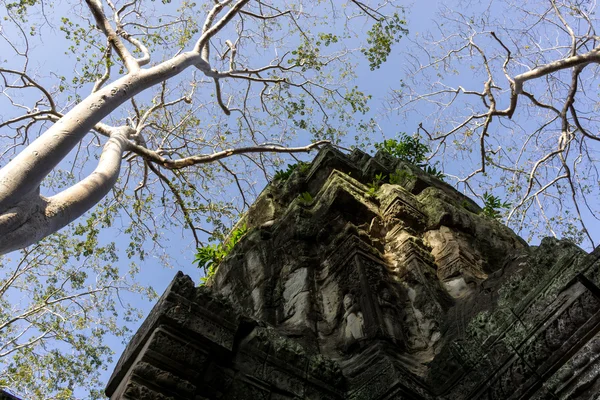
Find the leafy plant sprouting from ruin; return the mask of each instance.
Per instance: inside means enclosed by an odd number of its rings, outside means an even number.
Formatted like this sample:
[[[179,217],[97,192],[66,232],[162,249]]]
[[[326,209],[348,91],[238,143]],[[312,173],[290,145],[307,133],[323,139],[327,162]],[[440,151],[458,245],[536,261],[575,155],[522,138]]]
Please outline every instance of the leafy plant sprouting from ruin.
[[[304,204],[307,204],[313,201],[313,196],[308,192],[304,192],[299,195],[300,202]]]
[[[285,182],[290,177],[293,172],[297,169],[302,173],[307,173],[310,166],[310,163],[303,162],[299,162],[294,164],[288,164],[287,169],[284,170],[282,169],[276,171],[273,177],[273,180],[277,180],[283,182]]]
[[[418,166],[423,164],[427,159],[426,154],[430,151],[429,147],[422,143],[418,135],[410,136],[405,133],[400,133],[400,140],[392,139],[388,139],[374,145],[376,149],[387,153],[401,160]]]
[[[296,168],[298,164],[288,164],[287,169],[284,170],[282,169],[276,171],[273,177],[273,180],[284,181],[286,181],[291,175]]]
[[[425,166],[421,168],[425,171],[424,172],[432,176],[433,176],[442,181],[444,181],[445,175],[442,171],[438,170],[435,166],[425,165]]]
[[[370,196],[375,196],[377,192],[380,188],[383,183],[385,183],[387,176],[382,173],[378,173],[380,174],[376,174],[375,178],[372,182],[368,184],[368,190],[367,195]]]
[[[437,178],[443,180],[445,175],[434,166],[427,164],[427,154],[431,151],[428,146],[421,142],[421,139],[419,135],[410,136],[405,133],[400,133],[400,140],[392,139],[387,139],[380,143],[376,143],[375,147],[377,150],[385,152],[401,160],[412,164],[424,170],[424,172]]]
[[[197,251],[194,263],[197,263],[199,268],[203,268],[205,271],[205,276],[201,279],[203,285],[214,275],[220,263],[227,257],[234,247],[248,231],[246,223],[241,226],[233,230],[230,234],[226,242],[222,242],[218,244],[209,245],[197,248]]]
[[[501,219],[501,209],[509,209],[512,205],[508,202],[502,202],[500,198],[491,194],[486,191],[483,196],[484,202],[484,207],[482,212],[484,215],[494,219]]]
[[[414,178],[414,175],[410,172],[404,169],[399,169],[392,173],[389,178],[389,183],[393,185],[402,185],[406,183],[406,181],[410,180]]]

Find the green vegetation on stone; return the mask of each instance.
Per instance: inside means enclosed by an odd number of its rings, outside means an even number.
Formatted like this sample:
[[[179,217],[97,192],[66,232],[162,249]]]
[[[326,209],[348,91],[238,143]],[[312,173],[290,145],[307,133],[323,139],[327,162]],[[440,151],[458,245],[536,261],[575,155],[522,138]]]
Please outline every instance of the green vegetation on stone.
[[[414,178],[414,175],[410,172],[406,170],[402,169],[403,170],[397,170],[391,174],[390,175],[389,179],[389,183],[393,185],[403,185],[405,182],[410,180]]]
[[[196,256],[194,262],[197,263],[199,268],[203,268],[206,272],[205,277],[201,278],[204,285],[214,274],[220,263],[227,257],[234,247],[248,231],[246,223],[242,225],[242,226],[233,230],[230,234],[226,242],[206,246],[197,248]]]
[[[313,198],[313,196],[308,192],[304,192],[299,195],[300,202],[306,204],[312,202]]]
[[[380,173],[375,176],[375,178],[372,182],[368,184],[369,191],[366,193],[370,196],[375,196],[377,192],[380,188],[383,183],[387,180],[387,176],[382,173]]]
[[[284,169],[277,170],[274,175],[273,180],[276,180],[284,182],[289,178],[294,171],[298,168],[301,173],[306,173],[310,167],[310,163],[302,162],[292,164],[288,164],[287,169],[283,170]]]
[[[484,207],[482,212],[484,215],[494,219],[501,219],[501,210],[510,208],[511,204],[507,202],[502,202],[500,198],[491,194],[486,191],[483,196],[484,200]]]
[[[428,174],[435,177],[443,182],[446,175],[435,167],[436,166],[425,165],[422,169]]]
[[[377,150],[385,152],[403,161],[405,161],[418,166],[422,165],[427,159],[426,154],[430,151],[429,147],[422,143],[420,138],[418,135],[410,136],[405,133],[401,133],[399,139],[401,140],[391,139],[387,139],[380,143],[376,143],[375,147]]]
[[[431,150],[428,146],[421,142],[421,137],[417,135],[410,136],[405,133],[401,133],[399,139],[387,139],[380,143],[375,143],[375,148],[380,151],[387,153],[401,160],[412,164],[420,168],[425,172],[443,181],[445,175],[434,166],[427,164],[427,155]]]
[[[274,175],[273,180],[286,181],[291,175],[296,168],[298,164],[288,164],[287,169],[283,170],[284,169],[277,170]]]

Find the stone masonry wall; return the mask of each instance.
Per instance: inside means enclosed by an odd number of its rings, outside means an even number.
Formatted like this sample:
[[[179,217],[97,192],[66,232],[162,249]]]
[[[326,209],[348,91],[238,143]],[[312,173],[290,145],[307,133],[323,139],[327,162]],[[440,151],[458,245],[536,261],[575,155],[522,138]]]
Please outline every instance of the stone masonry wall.
[[[195,287],[190,278],[178,274],[123,354],[106,390],[111,399],[556,399],[592,399],[600,390],[600,251],[588,254],[566,241],[545,239],[539,247],[531,247],[501,223],[483,215],[477,204],[449,186],[413,166],[379,152],[374,158],[357,150],[348,156],[330,147],[322,149],[309,168],[298,168],[287,180],[271,182],[242,220],[250,230],[224,261],[206,287]],[[394,176],[393,183],[369,189],[377,175]]]

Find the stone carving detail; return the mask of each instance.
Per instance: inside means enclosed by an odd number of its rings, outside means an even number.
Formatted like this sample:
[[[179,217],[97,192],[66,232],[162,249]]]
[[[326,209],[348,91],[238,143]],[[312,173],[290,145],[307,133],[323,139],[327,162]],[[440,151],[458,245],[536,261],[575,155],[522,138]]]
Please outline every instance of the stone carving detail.
[[[432,253],[438,266],[437,275],[450,295],[455,298],[465,297],[475,292],[481,283],[489,276],[484,272],[482,264],[482,257],[477,250],[474,249],[470,242],[475,240],[469,240],[468,236],[451,230],[447,226],[442,226],[439,230],[429,231],[424,236],[427,241],[432,248]]]
[[[393,343],[400,345],[404,345],[404,338],[402,332],[402,327],[401,320],[402,310],[397,301],[392,296],[390,290],[386,286],[380,291],[379,301],[379,305],[382,313],[385,336],[391,339]]]
[[[179,273],[125,351],[106,389],[111,400],[124,399],[407,399],[416,400],[595,399],[600,389],[600,249],[589,255],[570,243],[547,238],[538,247],[529,247],[507,227],[482,215],[479,206],[451,187],[408,164],[381,153],[372,157],[358,150],[347,156],[330,147],[320,151],[309,170],[296,171],[285,181],[271,182],[243,219],[250,230],[221,265],[207,287],[195,287],[191,279]],[[379,174],[388,176],[399,169],[406,178],[398,185],[384,184],[374,197],[366,185]],[[308,203],[297,200],[299,195],[309,191],[313,200]]]
[[[345,322],[344,335],[344,339],[348,345],[349,344],[365,337],[364,328],[364,321],[363,314],[360,310],[360,306],[355,300],[352,294],[349,293],[344,296],[343,302],[345,311],[343,318]]]

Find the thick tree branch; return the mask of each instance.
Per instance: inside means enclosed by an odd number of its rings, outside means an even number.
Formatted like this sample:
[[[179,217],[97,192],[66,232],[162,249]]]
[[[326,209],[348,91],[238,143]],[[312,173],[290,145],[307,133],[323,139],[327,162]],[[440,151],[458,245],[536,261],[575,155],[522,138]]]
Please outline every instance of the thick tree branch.
[[[35,243],[51,233],[55,232],[73,221],[100,201],[113,187],[119,175],[122,155],[129,145],[129,136],[135,133],[133,129],[127,126],[113,129],[110,138],[104,147],[97,167],[90,175],[71,187],[49,198],[44,198],[37,193],[33,193],[0,215],[0,230],[3,234],[0,238],[0,255]]]
[[[528,81],[548,75],[564,69],[585,65],[592,62],[596,63],[600,62],[600,46],[586,53],[568,57],[535,68],[530,71],[520,74],[514,77],[514,83],[512,89],[509,107],[503,111],[499,111],[497,115],[505,115],[509,117],[512,117],[516,109],[518,100],[518,95],[522,94],[523,90],[523,85]]]
[[[322,140],[306,146],[300,147],[288,147],[271,145],[242,147],[229,149],[210,154],[193,156],[183,158],[174,160],[166,158],[156,152],[141,146],[130,144],[129,149],[133,152],[145,158],[150,161],[160,165],[165,168],[174,170],[184,168],[198,164],[203,164],[217,161],[235,155],[254,153],[288,153],[309,152],[314,149],[331,143],[327,140]]]
[[[146,70],[141,70],[136,73],[124,76],[85,98],[10,162],[0,170],[0,211],[7,209],[13,204],[37,189],[40,183],[48,174],[80,141],[98,123],[117,107],[143,90],[153,86],[176,75],[188,67],[197,64],[200,60],[199,54],[188,51]]]
[[[211,38],[227,25],[240,11],[250,0],[240,0],[230,8],[230,10],[218,21],[209,28],[204,30],[200,38],[197,42],[194,48],[195,52],[199,53],[203,52]],[[222,8],[222,3],[218,3],[213,9],[215,13],[213,20]],[[231,0],[227,0],[223,3],[227,4],[231,2]],[[212,22],[208,17],[207,22]],[[204,62],[208,60],[203,58]]]
[[[98,27],[106,36],[108,40],[114,48],[118,55],[125,64],[127,70],[131,73],[139,70],[140,66],[120,39],[118,34],[113,28],[107,18],[102,9],[101,0],[85,0],[95,20]]]

